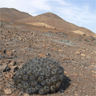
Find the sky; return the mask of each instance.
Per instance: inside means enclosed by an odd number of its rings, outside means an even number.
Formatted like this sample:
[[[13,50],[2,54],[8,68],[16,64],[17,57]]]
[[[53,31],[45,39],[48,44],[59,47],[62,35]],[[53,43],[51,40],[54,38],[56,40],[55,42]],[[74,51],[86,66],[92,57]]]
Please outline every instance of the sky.
[[[63,19],[69,22],[79,26],[81,27],[85,27],[85,28],[89,29],[95,33],[96,33],[96,0],[0,0],[0,8],[6,7],[9,8],[14,8],[20,11],[26,12],[33,16],[35,16],[43,13],[50,12],[54,13],[61,17]]]

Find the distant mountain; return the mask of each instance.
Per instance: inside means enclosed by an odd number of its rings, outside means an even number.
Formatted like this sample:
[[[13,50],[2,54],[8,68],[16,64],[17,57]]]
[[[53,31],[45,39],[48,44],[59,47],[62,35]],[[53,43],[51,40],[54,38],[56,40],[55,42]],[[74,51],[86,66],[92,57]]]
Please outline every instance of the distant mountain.
[[[92,35],[92,36],[96,36],[96,34],[94,33],[90,30],[83,27],[80,27],[74,24],[68,22],[64,20],[55,14],[50,12],[47,13],[46,13],[33,17],[29,17],[24,19],[18,20],[15,22],[20,22],[24,23],[29,24],[40,26],[51,27],[51,28],[55,28],[66,31],[70,31],[78,34],[85,34],[89,36]]]
[[[0,18],[3,19],[9,20],[10,22],[14,21],[15,22],[27,24],[38,26],[41,26],[51,28],[62,30],[67,31],[73,32],[77,34],[85,34],[89,36],[91,36],[91,35],[96,37],[96,34],[94,33],[90,30],[83,27],[80,27],[74,24],[68,22],[64,20],[55,14],[50,12],[44,13],[34,17],[30,15],[27,13],[18,11],[18,10],[11,8],[0,8],[1,17]]]
[[[49,13],[45,13],[34,17],[31,17],[19,20],[16,22],[21,22],[25,23],[34,24],[34,22],[36,26],[36,22],[38,25],[38,22],[42,24],[42,22],[44,26],[44,23],[56,28],[63,30],[74,30],[75,29],[76,30],[78,26],[75,25],[67,22],[55,14],[54,14],[50,12],[47,12]],[[46,28],[46,25],[45,26]]]
[[[10,22],[15,21],[21,19],[28,18],[29,17],[33,17],[27,13],[23,12],[21,12],[13,8],[0,8],[0,19],[10,21],[12,21]]]

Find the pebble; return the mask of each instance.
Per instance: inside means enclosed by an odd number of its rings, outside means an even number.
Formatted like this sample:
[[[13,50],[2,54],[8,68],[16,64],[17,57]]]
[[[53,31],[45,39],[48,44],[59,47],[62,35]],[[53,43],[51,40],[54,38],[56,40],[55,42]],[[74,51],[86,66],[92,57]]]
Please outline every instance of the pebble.
[[[69,60],[69,57],[65,57],[61,59],[62,61]]]
[[[95,65],[95,62],[92,62],[93,65]]]
[[[6,83],[6,87],[9,88],[12,86],[8,83]]]
[[[23,92],[19,92],[18,95],[18,96],[22,96]],[[28,96],[29,96],[29,95],[28,94]]]
[[[3,72],[10,71],[11,70],[9,66],[6,66],[4,70],[3,71]]]
[[[25,93],[24,96],[29,96],[29,94],[27,93]]]
[[[19,69],[23,67],[21,66],[24,64],[22,64],[18,66]]]
[[[62,52],[63,50],[58,49],[60,50],[57,51]]]
[[[0,90],[2,90],[2,86],[0,84]]]
[[[4,56],[0,55],[0,60],[4,58],[2,57]]]
[[[45,57],[47,56],[43,53],[37,55],[40,57]]]
[[[14,52],[16,52],[16,50],[11,50]]]
[[[11,95],[12,91],[10,88],[5,88],[4,90],[5,94],[9,95],[10,93]]]
[[[4,79],[0,77],[0,82]]]
[[[0,66],[0,70],[5,70],[7,66],[8,65],[2,65],[4,66]]]
[[[75,73],[74,72],[73,76],[77,76],[79,74]]]
[[[10,66],[11,70],[11,72],[13,72],[19,69],[19,67],[17,66]]]
[[[46,56],[51,56],[51,54],[49,53],[47,53]]]
[[[86,57],[87,59],[91,59],[91,58],[88,54]]]
[[[85,54],[81,54],[81,56],[85,56]]]
[[[7,50],[4,49],[0,50],[1,53],[6,53],[6,51]]]
[[[81,53],[78,51],[74,54],[79,55]]]
[[[12,93],[11,96],[19,96],[16,94]]]
[[[13,76],[13,74],[11,73],[8,72],[4,73],[4,76],[7,78],[9,78]]]
[[[20,42],[22,39],[20,36],[19,38]]]
[[[6,52],[7,55],[12,56],[12,52]]]
[[[8,65],[10,66],[14,66],[16,63],[13,59]]]

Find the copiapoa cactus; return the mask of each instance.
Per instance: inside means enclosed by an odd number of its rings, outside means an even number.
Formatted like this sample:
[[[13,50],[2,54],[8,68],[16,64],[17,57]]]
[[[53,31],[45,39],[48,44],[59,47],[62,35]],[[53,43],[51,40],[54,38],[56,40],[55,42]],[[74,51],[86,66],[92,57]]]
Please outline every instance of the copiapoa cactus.
[[[64,78],[64,70],[62,66],[60,66],[60,64],[53,59],[51,58],[46,58],[40,57],[42,58],[37,57],[37,58],[30,60],[23,65],[22,68],[20,68],[13,78],[13,80],[17,88],[29,94],[46,94],[58,91]]]

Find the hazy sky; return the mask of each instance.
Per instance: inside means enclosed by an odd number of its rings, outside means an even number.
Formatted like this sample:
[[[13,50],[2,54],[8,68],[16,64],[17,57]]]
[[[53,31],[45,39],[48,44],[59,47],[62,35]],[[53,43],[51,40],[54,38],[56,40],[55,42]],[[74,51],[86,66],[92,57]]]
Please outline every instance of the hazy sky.
[[[48,12],[51,12],[56,14],[62,18],[67,21],[75,24],[81,27],[83,27],[87,28],[96,33],[96,0],[0,0],[0,8],[5,7],[11,8],[15,8],[21,11],[27,12],[28,13],[32,15],[32,16],[36,16],[36,15]]]

